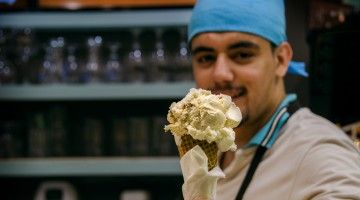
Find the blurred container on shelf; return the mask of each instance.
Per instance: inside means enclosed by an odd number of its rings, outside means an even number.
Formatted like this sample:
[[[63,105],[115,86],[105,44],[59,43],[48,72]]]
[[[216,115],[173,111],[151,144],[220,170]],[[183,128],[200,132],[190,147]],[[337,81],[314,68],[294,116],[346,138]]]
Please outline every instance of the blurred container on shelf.
[[[100,119],[88,118],[87,117],[84,121],[83,128],[82,126],[83,132],[82,131],[83,141],[83,149],[84,147],[83,152],[85,156],[99,156],[103,155],[104,149],[103,141],[104,133],[103,128],[104,130],[103,124]]]
[[[38,72],[38,79],[40,83],[46,84],[55,83],[59,83],[63,82],[65,78],[64,74],[63,65],[64,58],[63,55],[64,51],[65,41],[63,37],[60,36],[55,38],[51,38],[48,43],[44,48],[45,50],[45,54],[42,62]]]
[[[103,66],[102,60],[101,49],[103,44],[103,40],[102,36],[98,35],[95,36],[92,36],[87,39],[87,58],[86,63],[83,67],[82,65],[80,80],[84,83],[90,83],[101,82],[101,79],[104,71]]]
[[[21,126],[19,121],[0,121],[0,158],[10,158],[19,157],[23,156],[23,151],[24,147],[23,140],[24,140],[20,127]]]
[[[33,52],[35,52],[33,47],[36,42],[34,42],[34,37],[33,30],[28,28],[24,29],[16,28],[17,29],[4,28],[0,30],[0,37],[3,39],[0,39],[0,46],[1,52],[0,56],[2,56],[1,60],[5,60],[6,63],[11,66],[13,72],[17,72],[13,75],[12,79],[14,79],[16,83],[28,83],[30,78],[31,69],[29,66]]]
[[[78,199],[78,195],[76,190],[74,186],[70,183],[65,181],[45,181],[41,183],[35,193],[34,200],[76,200]]]
[[[79,83],[80,71],[80,66],[78,56],[77,58],[78,46],[75,44],[69,44],[66,46],[66,50],[64,64],[63,68],[64,72],[64,82],[69,83]]]
[[[129,144],[128,139],[129,141],[129,136],[127,128],[127,120],[124,118],[116,118],[112,120],[112,134],[111,145],[112,147],[111,154],[117,156],[124,156],[129,154],[130,153],[129,148]]]
[[[175,65],[175,69],[173,73],[172,72],[173,77],[173,81],[177,82],[180,81],[192,81],[193,79],[192,74],[191,61],[190,54],[187,47],[187,43],[184,41],[182,41],[179,46],[179,48],[176,55],[175,56],[174,61]]]
[[[186,34],[186,30],[183,28],[177,31],[180,33],[180,39],[175,50],[174,55],[174,70],[172,74],[173,78],[171,79],[174,81],[191,81],[193,80],[192,75],[191,61],[190,52],[188,49]]]
[[[64,107],[60,106],[52,106],[52,107],[39,111],[31,111],[28,116],[27,122],[27,126],[28,130],[26,132],[27,136],[23,138],[27,138],[27,151],[29,157],[44,157],[63,156],[67,155],[68,134],[67,133],[66,111]]]
[[[139,34],[140,34],[138,29],[134,29],[132,35],[134,36],[134,40],[132,42],[132,47],[130,51],[125,59],[126,59],[125,64],[126,62],[126,70],[125,75],[126,79],[124,79],[128,82],[145,82],[146,80],[146,71],[145,71],[147,66],[145,66],[144,52],[141,46],[141,44],[139,40]]]
[[[176,146],[174,142],[174,138],[171,134],[165,133],[164,128],[164,127],[167,123],[166,117],[162,116],[155,116],[151,118],[152,129],[150,133],[148,133],[152,135],[150,137],[151,141],[150,146],[150,151],[151,155],[158,156],[166,156],[175,155],[174,152],[174,148],[176,148]]]
[[[6,52],[4,47],[0,47],[0,85],[9,84],[14,84],[16,81],[16,71],[14,66],[12,62],[6,58],[6,56],[7,52]]]
[[[134,156],[144,156],[149,155],[149,122],[148,118],[144,117],[140,117],[135,116],[137,117],[130,117],[128,122],[129,126],[129,133],[128,131],[129,138],[130,150],[130,154]]]
[[[120,193],[119,200],[150,200],[150,193],[148,191],[142,190],[126,190]]]
[[[37,55],[41,53],[39,49],[40,48],[40,44],[36,37],[36,30],[29,28],[22,29],[13,29],[12,40],[9,44],[10,51],[14,52],[11,58],[16,67],[17,73],[17,82],[27,84],[31,83],[38,82],[36,61]]]
[[[79,30],[65,30],[59,33],[53,30],[47,30],[32,28],[26,28],[0,29],[0,84],[29,83],[51,84],[98,83],[115,83],[126,82],[135,83],[158,82],[180,82],[193,80],[191,65],[190,53],[187,47],[185,28],[181,27],[170,28],[160,27],[141,27],[133,28],[129,27],[111,32],[107,30],[95,30],[89,33]],[[117,33],[118,37],[113,34]]]
[[[168,68],[171,61],[169,59],[168,55],[169,53],[165,48],[164,42],[161,36],[162,34],[161,29],[155,29],[155,44],[152,48],[148,54],[147,66],[148,78],[147,80],[150,82],[165,82],[169,80],[169,70]]]
[[[331,28],[341,24],[345,22],[346,20],[346,16],[352,12],[354,8],[352,6],[341,3],[334,1],[316,0],[314,0],[310,2],[309,16],[309,28],[310,30],[314,29]]]
[[[9,43],[10,35],[9,30],[4,29],[0,29],[0,85],[6,84],[10,84],[15,83],[16,75],[15,67],[13,63],[9,60],[9,54],[8,50],[9,46],[8,41]]]
[[[47,140],[48,142],[49,133],[45,123],[45,114],[41,112],[37,112],[39,113],[34,113],[30,114],[29,122],[28,145],[28,153],[29,157],[44,157],[48,155],[48,151],[47,147],[48,145]]]
[[[107,59],[105,62],[105,67],[103,77],[103,81],[106,82],[114,83],[122,81],[124,75],[124,71],[122,62],[119,55],[119,50],[121,46],[119,43],[112,43],[108,45],[109,50],[109,54]]]
[[[49,110],[49,136],[48,140],[49,148],[48,146],[49,152],[49,156],[65,156],[66,154],[67,135],[66,126],[65,119],[66,121],[66,113],[65,108],[61,107],[54,107]]]

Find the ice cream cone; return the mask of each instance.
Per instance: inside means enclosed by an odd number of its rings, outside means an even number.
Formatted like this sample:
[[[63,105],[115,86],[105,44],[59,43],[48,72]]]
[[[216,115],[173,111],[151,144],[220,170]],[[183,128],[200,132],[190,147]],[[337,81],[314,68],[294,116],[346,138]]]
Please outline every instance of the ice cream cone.
[[[214,168],[217,164],[217,156],[218,148],[216,143],[215,142],[209,143],[208,142],[203,140],[204,141],[193,139],[194,138],[190,135],[183,135],[181,138],[181,144],[182,145],[178,146],[177,145],[180,156],[181,157],[188,151],[197,145],[199,145],[205,153],[207,155],[208,161],[208,169],[209,171]]]

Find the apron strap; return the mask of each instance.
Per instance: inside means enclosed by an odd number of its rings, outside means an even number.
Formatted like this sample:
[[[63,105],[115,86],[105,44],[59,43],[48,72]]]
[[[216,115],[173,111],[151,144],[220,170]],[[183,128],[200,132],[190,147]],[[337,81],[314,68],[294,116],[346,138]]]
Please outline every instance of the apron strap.
[[[245,178],[242,183],[241,187],[236,198],[236,200],[240,200],[242,199],[244,194],[250,183],[258,165],[261,161],[261,160],[267,149],[266,147],[262,146],[258,146],[258,147],[255,153],[254,157],[251,162],[249,170],[248,170]]]
[[[267,147],[261,145],[257,147],[255,154],[250,164],[250,166],[243,181],[239,191],[236,197],[236,200],[242,200],[245,193],[253,177],[253,176],[267,149]],[[284,107],[289,114],[289,117],[286,119],[288,120],[292,114],[296,112],[300,107],[298,101],[294,101],[289,104],[287,108],[285,107]]]

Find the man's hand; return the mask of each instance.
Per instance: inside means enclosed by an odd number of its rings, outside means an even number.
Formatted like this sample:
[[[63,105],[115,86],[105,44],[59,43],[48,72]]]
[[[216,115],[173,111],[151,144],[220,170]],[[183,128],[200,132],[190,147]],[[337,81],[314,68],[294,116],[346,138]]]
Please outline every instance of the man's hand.
[[[220,178],[224,178],[225,176],[221,169],[217,166],[210,171],[208,171],[208,167],[207,163],[208,158],[204,152],[199,146],[196,146],[189,151],[181,158],[180,163],[184,179],[184,183],[182,187],[183,192],[183,196],[185,200],[214,200],[216,195],[216,191],[217,181]]]

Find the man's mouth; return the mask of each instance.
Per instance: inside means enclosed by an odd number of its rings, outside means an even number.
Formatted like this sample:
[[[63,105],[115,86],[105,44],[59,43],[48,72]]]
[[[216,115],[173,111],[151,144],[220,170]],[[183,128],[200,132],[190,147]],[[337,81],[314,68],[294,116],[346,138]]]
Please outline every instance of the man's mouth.
[[[246,93],[247,92],[245,88],[243,87],[239,88],[238,88],[236,92],[234,94],[230,95],[233,99],[243,97]]]
[[[215,94],[221,94],[219,93],[224,94],[230,96],[233,100],[237,98],[244,97],[242,96],[246,95],[247,91],[245,87],[238,87],[234,88],[218,89],[211,89],[212,93]]]

